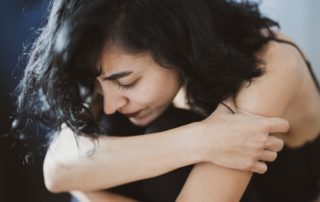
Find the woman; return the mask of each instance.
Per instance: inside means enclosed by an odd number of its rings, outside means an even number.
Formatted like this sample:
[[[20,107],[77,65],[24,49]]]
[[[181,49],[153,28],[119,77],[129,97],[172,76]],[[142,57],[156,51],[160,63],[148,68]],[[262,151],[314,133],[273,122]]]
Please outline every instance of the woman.
[[[318,152],[317,147],[320,121],[319,90],[303,57],[286,37],[270,29],[278,23],[261,16],[255,4],[216,0],[202,0],[198,1],[184,0],[163,1],[159,0],[139,1],[118,0],[98,1],[65,0],[54,2],[48,23],[34,47],[21,88],[19,107],[40,116],[49,115],[59,127],[63,123],[67,124],[49,148],[44,165],[46,185],[52,191],[66,191],[81,190],[73,193],[79,197],[104,200],[109,197],[115,200],[125,200],[122,196],[100,190],[160,175],[184,166],[196,164],[179,194],[178,201],[239,201],[251,177],[250,172],[264,173],[267,168],[263,161],[273,161],[282,145],[278,138],[265,135],[273,132],[291,148],[306,147],[308,141],[315,150],[310,154],[300,156],[297,162]],[[102,131],[97,127],[96,108],[94,96],[98,91],[103,97],[103,109],[106,114],[123,113],[136,126],[147,126],[165,111],[182,85],[186,88],[188,104],[192,110],[203,115],[206,119],[181,127],[144,136],[120,137],[98,137],[94,135]],[[286,164],[278,169],[292,170],[291,177],[298,173],[312,173],[307,179],[309,190],[303,190],[303,197],[299,196],[299,184],[289,184],[291,194],[295,199],[310,200],[318,193],[317,187],[319,162],[315,159],[308,161],[309,165],[295,171]],[[283,135],[278,134],[287,131],[286,124],[276,119],[267,119],[260,116],[287,118],[292,129]],[[77,143],[81,153],[91,154],[87,157],[78,158]],[[84,135],[97,138],[98,144],[87,139]],[[69,128],[79,135],[76,142]],[[276,192],[275,187],[270,187],[262,191]],[[290,193],[284,192],[287,199]],[[275,200],[281,198],[276,194]]]

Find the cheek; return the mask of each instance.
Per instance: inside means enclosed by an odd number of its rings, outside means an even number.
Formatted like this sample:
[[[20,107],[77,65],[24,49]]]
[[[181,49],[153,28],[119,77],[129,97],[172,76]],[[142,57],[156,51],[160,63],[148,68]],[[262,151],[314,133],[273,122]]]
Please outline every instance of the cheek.
[[[153,90],[148,88],[145,87],[147,86],[140,86],[131,90],[127,93],[127,96],[131,104],[137,105],[141,106],[146,105],[151,102],[152,102],[153,96]]]
[[[131,103],[144,106],[148,106],[155,105],[158,103],[162,96],[160,95],[162,94],[159,90],[159,88],[153,88],[153,86],[144,85],[144,86],[138,89],[136,89],[132,91],[128,94],[128,97]]]
[[[161,72],[161,73],[155,76],[149,76],[144,80],[135,88],[129,91],[128,95],[130,102],[138,105],[155,107],[165,105],[173,101],[174,98],[180,88],[180,83],[179,78],[174,74],[170,73],[165,73]]]

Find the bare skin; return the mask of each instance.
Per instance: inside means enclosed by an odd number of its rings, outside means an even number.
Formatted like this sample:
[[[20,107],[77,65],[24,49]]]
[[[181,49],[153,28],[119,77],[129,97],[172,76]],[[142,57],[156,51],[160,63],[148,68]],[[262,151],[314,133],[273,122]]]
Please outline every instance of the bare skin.
[[[267,65],[267,71],[265,76],[255,80],[255,84],[241,90],[236,98],[236,106],[240,109],[260,115],[267,116],[279,116],[289,121],[290,125],[290,130],[285,134],[278,134],[277,136],[283,139],[286,145],[293,148],[302,146],[306,143],[311,141],[318,137],[320,130],[320,94],[312,78],[305,61],[297,49],[289,45],[276,42],[271,42],[256,56],[265,61],[269,61]],[[289,38],[280,33],[278,38],[291,41]],[[268,82],[268,85],[263,84]]]
[[[320,97],[303,59],[296,49],[290,46],[283,44],[270,43],[262,52],[257,54],[266,61],[270,61],[267,70],[266,74],[276,71],[277,75],[285,74],[287,79],[285,84],[279,79],[262,77],[258,79],[248,88],[244,87],[237,96],[234,104],[242,110],[246,110],[257,114],[269,116],[278,116],[288,119],[291,125],[291,130],[286,134],[278,134],[285,142],[287,146],[294,147],[299,147],[317,137],[319,133],[320,119],[318,115],[320,111]],[[238,201],[241,195],[234,194],[230,195],[229,190],[224,187],[230,187],[234,190],[239,190],[239,187],[245,187],[252,174],[222,168],[209,163],[200,163],[194,168],[178,198],[177,201],[194,201],[195,199],[203,201]],[[263,83],[267,83],[269,78],[274,80],[273,85],[263,86]],[[280,89],[284,90],[274,96],[274,88]],[[282,58],[288,58],[292,63],[287,64],[283,62]],[[218,192],[212,192],[213,185]],[[277,67],[284,67],[280,69],[273,69]],[[241,193],[245,190],[243,189],[237,193]],[[206,191],[205,187],[211,187]],[[257,96],[258,91],[261,95]],[[265,94],[269,92],[270,96]],[[220,184],[220,186],[215,185]]]
[[[265,75],[257,79],[248,87],[245,85],[235,98],[233,102],[229,102],[234,108],[238,108],[241,113],[245,114],[249,112],[260,115],[269,116],[277,116],[288,119],[291,125],[291,129],[286,135],[278,135],[284,140],[287,145],[294,147],[300,146],[309,141],[317,137],[319,131],[320,121],[320,117],[315,115],[320,113],[320,99],[318,90],[316,89],[303,60],[297,50],[288,45],[271,42],[268,46],[257,55],[268,63]],[[219,153],[214,154],[214,150],[211,150],[211,157],[207,149],[206,157],[203,156],[197,160],[197,165],[193,170],[188,179],[177,201],[192,201],[192,197],[209,201],[235,201],[239,200],[251,176],[250,172],[244,172],[220,167],[216,165],[231,167],[224,158],[219,158]],[[216,116],[212,116],[200,123],[204,126],[214,123]],[[195,163],[195,161],[185,161],[179,165],[175,164],[174,167],[187,163]],[[245,168],[239,168],[237,169],[249,170],[250,166]],[[162,171],[158,170],[156,175],[161,174]],[[203,187],[210,187],[210,190],[203,189]],[[99,189],[108,188],[108,186],[104,186]],[[237,191],[233,191],[236,184]],[[231,189],[234,194],[229,194]],[[285,62],[282,58],[288,58]],[[65,190],[71,190],[66,187]],[[224,184],[220,184],[223,180]],[[275,158],[274,153],[272,158]],[[300,134],[307,134],[302,136]],[[307,122],[308,124],[302,125]]]
[[[257,56],[268,62],[265,75],[257,79],[248,87],[243,87],[235,98],[234,105],[240,110],[266,116],[277,116],[288,119],[290,124],[290,130],[286,133],[276,135],[282,138],[287,146],[294,147],[298,147],[318,137],[320,130],[320,95],[311,77],[305,62],[298,51],[291,46],[275,42],[272,42]],[[189,177],[177,201],[193,201],[196,199],[202,201],[238,201],[239,197],[234,194],[227,197],[228,193],[222,188],[220,188],[222,194],[217,198],[211,191],[213,186],[217,189],[217,184],[225,183],[220,187],[226,187],[230,186],[238,189],[247,183],[251,176],[250,174],[236,171],[218,168],[214,165],[206,164],[198,164]],[[285,62],[282,58],[286,58]]]
[[[145,136],[117,137],[104,136],[99,138],[99,144],[96,145],[96,150],[94,154],[88,157],[80,155],[71,129],[65,128],[51,145],[46,156],[44,164],[44,172],[47,188],[52,191],[57,192],[72,190],[85,190],[89,191],[105,189],[141,179],[144,179],[160,175],[180,167],[201,162],[210,162],[218,165],[245,170],[250,170],[263,173],[267,170],[264,164],[255,160],[260,159],[267,161],[273,161],[275,158],[275,153],[281,149],[283,145],[282,141],[268,136],[268,132],[279,131],[288,131],[288,126],[285,121],[275,118],[269,119],[253,115],[246,115],[240,114],[234,115],[227,111],[224,107],[220,107],[214,114],[203,122],[189,124],[185,126],[170,130]],[[80,153],[84,153],[93,148],[93,142],[83,137],[79,139],[80,149]],[[218,135],[205,135],[213,131]],[[264,150],[273,151],[271,155]],[[231,146],[229,140],[233,140]],[[147,167],[145,162],[148,162]]]
[[[105,191],[101,191],[85,192],[74,191],[70,193],[77,198],[80,202],[121,202],[136,202],[138,201],[120,195]]]

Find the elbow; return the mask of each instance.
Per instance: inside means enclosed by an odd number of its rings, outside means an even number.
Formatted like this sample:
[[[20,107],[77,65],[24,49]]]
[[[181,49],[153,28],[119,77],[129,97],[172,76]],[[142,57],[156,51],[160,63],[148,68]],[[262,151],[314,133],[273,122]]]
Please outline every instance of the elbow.
[[[45,178],[45,186],[48,191],[52,193],[59,193],[63,192],[62,190],[56,182],[51,179]]]
[[[190,201],[190,197],[189,200],[187,196],[186,198],[186,195],[182,193],[180,193],[176,199],[175,202],[187,202],[192,201],[192,198]]]
[[[178,196],[175,201],[176,202],[183,202],[183,199],[179,196]]]
[[[48,191],[52,193],[59,193],[63,192],[62,190],[56,182],[51,179],[45,177],[45,186]]]
[[[65,180],[67,180],[67,179],[62,177],[63,173],[65,173],[64,168],[55,161],[48,151],[44,161],[43,168],[44,183],[47,190],[53,193],[67,192],[65,191],[68,191],[64,189]]]

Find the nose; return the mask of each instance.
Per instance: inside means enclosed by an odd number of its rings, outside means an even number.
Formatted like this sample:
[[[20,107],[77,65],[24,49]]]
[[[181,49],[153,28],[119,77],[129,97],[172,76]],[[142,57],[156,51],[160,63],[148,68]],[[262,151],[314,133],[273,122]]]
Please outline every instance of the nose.
[[[111,92],[109,93],[104,93],[103,104],[104,113],[109,115],[114,113],[119,109],[125,106],[128,102],[128,98],[120,93],[116,92],[111,93]]]

